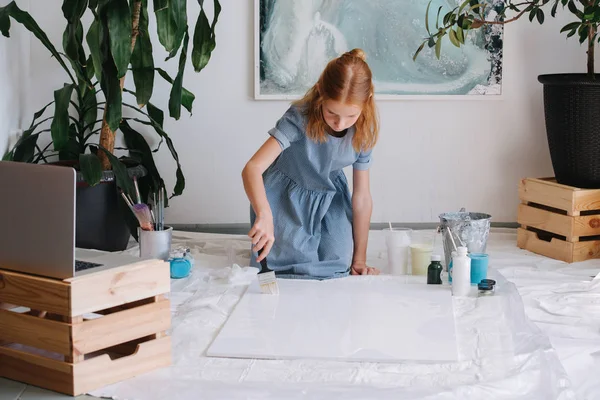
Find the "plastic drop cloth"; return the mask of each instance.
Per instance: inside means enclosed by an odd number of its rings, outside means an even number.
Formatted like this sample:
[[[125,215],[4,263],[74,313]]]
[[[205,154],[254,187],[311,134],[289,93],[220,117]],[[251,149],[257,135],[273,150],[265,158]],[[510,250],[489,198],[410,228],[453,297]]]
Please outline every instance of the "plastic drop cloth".
[[[488,248],[493,264],[501,268],[490,270],[491,277],[497,280],[497,291],[493,297],[454,299],[457,337],[460,362],[440,364],[400,363],[395,364],[315,361],[307,359],[289,360],[264,360],[207,358],[205,352],[242,296],[250,280],[255,278],[256,269],[238,267],[248,264],[248,242],[244,236],[198,234],[175,232],[173,246],[184,245],[190,247],[195,258],[195,266],[190,278],[171,281],[173,366],[152,372],[91,392],[92,395],[122,399],[332,399],[470,399],[574,399],[577,388],[573,386],[548,336],[526,316],[523,303],[515,285],[504,278],[498,271],[508,275],[520,275],[519,262],[529,257],[515,247],[516,237],[492,231]],[[369,264],[385,269],[385,244],[381,232],[371,232],[369,247]],[[553,292],[540,287],[541,296],[546,296],[544,312],[568,324],[556,312],[570,315]],[[593,327],[599,323],[590,315],[583,323],[591,336],[598,336]],[[541,271],[527,267],[528,278],[538,283],[537,274]],[[536,302],[539,296],[530,292],[525,295],[525,302]],[[588,365],[594,365],[596,357],[589,354]],[[573,275],[574,281],[581,280],[581,276]],[[574,295],[573,302],[581,301]]]

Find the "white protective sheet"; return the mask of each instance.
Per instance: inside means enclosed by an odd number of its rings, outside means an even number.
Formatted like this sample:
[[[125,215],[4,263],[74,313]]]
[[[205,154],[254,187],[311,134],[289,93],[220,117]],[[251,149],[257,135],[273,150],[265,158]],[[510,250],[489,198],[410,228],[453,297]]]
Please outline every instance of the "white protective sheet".
[[[403,361],[446,362],[458,360],[457,344],[450,286],[424,284],[421,278],[418,283],[406,283],[406,278],[389,276],[351,277],[323,281],[280,279],[278,283],[280,294],[275,296],[261,294],[257,280],[253,281],[207,352],[207,356],[272,359],[310,359],[379,362],[399,362]]]
[[[320,361],[312,359],[272,360],[212,358],[206,356],[206,351],[255,276],[256,269],[237,267],[248,263],[248,242],[246,237],[175,232],[174,245],[184,244],[191,248],[197,263],[190,278],[172,282],[172,311],[173,366],[94,391],[92,395],[126,399],[314,399],[362,399],[367,398],[390,399],[587,399],[600,398],[598,379],[600,340],[598,325],[600,285],[589,278],[600,270],[598,261],[570,266],[516,249],[516,232],[495,230],[491,233],[488,251],[491,257],[490,276],[498,281],[497,292],[493,297],[454,299],[459,362],[424,364],[415,362],[387,363]],[[369,246],[369,264],[384,267],[385,244],[381,232],[371,232]],[[538,328],[526,315],[516,286],[502,276],[516,282],[523,295],[527,313],[542,329]]]

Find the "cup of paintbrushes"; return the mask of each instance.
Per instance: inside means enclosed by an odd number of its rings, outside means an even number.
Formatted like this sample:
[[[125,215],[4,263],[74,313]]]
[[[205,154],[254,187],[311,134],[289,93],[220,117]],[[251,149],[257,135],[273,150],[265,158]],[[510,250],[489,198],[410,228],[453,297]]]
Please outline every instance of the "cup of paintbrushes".
[[[139,229],[138,233],[139,243],[139,256],[143,258],[161,259],[167,261],[169,258],[172,240],[172,227],[165,226],[163,230],[149,230]]]

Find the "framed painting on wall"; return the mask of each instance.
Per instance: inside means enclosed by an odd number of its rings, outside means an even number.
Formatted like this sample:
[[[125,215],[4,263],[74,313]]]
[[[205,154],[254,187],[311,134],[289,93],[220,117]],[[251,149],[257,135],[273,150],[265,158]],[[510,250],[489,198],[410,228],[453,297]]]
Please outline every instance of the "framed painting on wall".
[[[502,91],[503,25],[488,26],[470,32],[460,49],[452,45],[447,35],[443,38],[441,58],[437,60],[434,48],[426,47],[413,62],[413,55],[426,36],[425,14],[429,0],[255,0],[255,99],[292,100],[300,97],[316,82],[328,60],[356,47],[364,50],[373,75],[377,99],[403,99],[500,98]],[[440,6],[442,16],[458,5],[461,0],[432,0],[428,24],[435,27],[435,15]],[[494,19],[494,4],[504,0],[482,0],[489,4],[486,20]]]

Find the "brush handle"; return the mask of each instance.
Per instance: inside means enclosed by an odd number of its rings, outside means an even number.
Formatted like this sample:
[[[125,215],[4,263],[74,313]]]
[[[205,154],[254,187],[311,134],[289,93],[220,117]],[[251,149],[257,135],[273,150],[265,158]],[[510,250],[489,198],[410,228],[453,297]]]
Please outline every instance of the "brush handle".
[[[261,269],[259,273],[269,272],[272,271],[268,268],[267,261],[266,257],[260,261],[261,267]],[[259,257],[261,255],[264,249],[261,249],[258,253]]]

